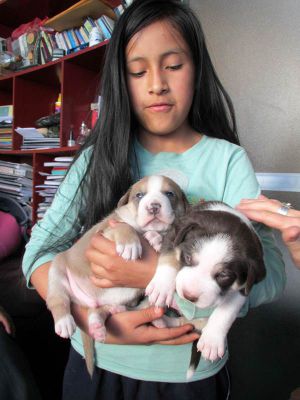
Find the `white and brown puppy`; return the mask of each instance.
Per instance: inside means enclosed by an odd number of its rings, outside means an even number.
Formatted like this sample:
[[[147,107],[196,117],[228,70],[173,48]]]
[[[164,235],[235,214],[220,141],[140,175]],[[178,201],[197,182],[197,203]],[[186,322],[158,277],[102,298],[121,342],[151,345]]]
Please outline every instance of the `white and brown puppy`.
[[[109,314],[123,310],[125,305],[131,304],[139,298],[143,291],[136,288],[117,288],[101,289],[92,284],[90,279],[91,269],[85,254],[93,235],[97,232],[103,232],[104,236],[116,242],[116,249],[118,254],[127,260],[134,260],[141,256],[142,250],[139,234],[143,234],[156,251],[160,250],[162,239],[176,218],[184,214],[188,205],[187,200],[177,184],[170,179],[162,176],[150,176],[142,179],[133,185],[121,199],[116,210],[102,221],[94,226],[88,231],[69,249],[56,255],[50,266],[47,300],[47,305],[53,315],[56,333],[62,337],[66,338],[72,335],[76,327],[74,319],[70,311],[70,303],[73,302],[89,308],[88,319],[89,333],[97,341],[105,341],[105,320]],[[108,225],[111,219],[121,222],[112,228]]]
[[[224,355],[227,334],[232,324],[238,315],[253,285],[263,279],[266,273],[263,257],[263,250],[259,239],[250,221],[242,214],[221,202],[204,202],[191,207],[185,215],[176,221],[164,240],[161,252],[170,254],[170,250],[176,253],[181,268],[176,277],[176,291],[179,296],[192,302],[199,308],[203,309],[213,307],[213,311],[209,318],[195,321],[195,327],[201,330],[201,336],[197,343],[197,350],[201,352],[204,358],[212,361]],[[193,354],[187,378],[192,376],[200,358],[200,353],[198,357]],[[167,324],[174,326],[188,322],[183,318],[170,320],[166,318]]]

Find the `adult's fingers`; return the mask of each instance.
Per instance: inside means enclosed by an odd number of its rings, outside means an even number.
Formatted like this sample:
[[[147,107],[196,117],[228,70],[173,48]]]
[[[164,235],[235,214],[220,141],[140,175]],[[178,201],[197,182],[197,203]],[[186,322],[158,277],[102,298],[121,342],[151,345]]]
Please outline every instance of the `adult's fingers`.
[[[169,345],[180,345],[190,343],[194,341],[195,340],[199,339],[200,335],[199,334],[195,332],[191,332],[174,339],[166,340],[158,342],[158,344]]]
[[[287,244],[292,242],[299,241],[300,239],[300,227],[296,226],[292,226],[283,230],[282,235],[282,237],[285,243],[287,243]]]
[[[115,256],[117,255],[116,251],[115,244],[114,242],[106,238],[99,232],[92,237],[90,243],[91,247],[95,249],[100,252],[110,256]]]
[[[9,334],[13,333],[12,332],[10,324],[7,318],[6,318],[2,315],[0,315],[0,323],[2,323],[4,327],[6,332]]]
[[[178,343],[180,343],[180,339],[185,335],[189,333],[193,330],[193,326],[189,324],[178,327],[166,328],[158,328],[153,326],[149,326],[146,333],[145,338],[147,342],[151,342],[151,341],[156,343],[158,342],[169,341],[169,344],[171,344],[171,341],[177,339]],[[196,340],[197,336],[195,336]],[[184,339],[187,340],[187,338]]]

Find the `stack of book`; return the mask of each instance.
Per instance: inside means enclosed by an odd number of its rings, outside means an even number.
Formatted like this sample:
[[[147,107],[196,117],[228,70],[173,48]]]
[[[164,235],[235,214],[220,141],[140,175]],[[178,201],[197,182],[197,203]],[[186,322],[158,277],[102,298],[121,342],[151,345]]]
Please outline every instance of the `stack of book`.
[[[0,149],[4,149],[8,150],[12,148],[12,135],[13,113],[13,107],[14,106],[11,105],[7,106],[0,106]]]
[[[43,218],[46,212],[50,206],[56,193],[59,186],[65,176],[70,165],[74,157],[55,157],[53,161],[48,162],[44,162],[44,167],[51,167],[50,172],[39,172],[39,174],[43,179],[43,183],[35,186],[36,193],[44,199],[38,204],[37,213],[37,218],[39,219]]]
[[[103,14],[100,18],[96,19],[89,17],[86,18],[81,26],[77,28],[66,29],[60,32],[44,28],[41,32],[40,51],[40,60],[42,65],[52,60],[53,51],[56,49],[63,49],[66,54],[82,49],[88,46],[89,43],[91,30],[95,27],[97,27],[101,35],[102,41],[110,39],[114,25],[114,20]]]
[[[16,132],[20,134],[23,138],[23,143],[21,146],[22,150],[50,148],[56,148],[60,147],[60,139],[55,137],[47,137],[41,134],[37,129],[33,127],[27,128],[20,128],[20,127],[16,129]]]
[[[3,194],[12,198],[19,202],[23,206],[27,206],[27,210],[29,214],[30,214],[32,191],[33,186],[32,181],[32,166],[22,163],[16,163],[8,162],[0,160],[0,194]]]

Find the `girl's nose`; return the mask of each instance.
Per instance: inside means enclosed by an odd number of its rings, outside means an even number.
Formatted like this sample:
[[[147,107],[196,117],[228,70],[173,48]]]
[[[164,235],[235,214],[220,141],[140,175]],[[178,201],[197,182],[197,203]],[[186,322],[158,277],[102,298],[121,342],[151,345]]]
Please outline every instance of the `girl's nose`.
[[[149,93],[152,94],[158,94],[156,95],[168,93],[169,89],[168,84],[166,79],[162,71],[158,70],[160,71],[151,72],[153,73],[149,76]]]

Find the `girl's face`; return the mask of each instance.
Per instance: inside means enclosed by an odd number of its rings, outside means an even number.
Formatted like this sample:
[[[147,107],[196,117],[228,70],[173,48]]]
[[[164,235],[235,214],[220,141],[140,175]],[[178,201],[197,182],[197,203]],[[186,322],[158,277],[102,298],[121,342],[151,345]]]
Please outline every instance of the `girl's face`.
[[[141,127],[140,134],[171,135],[183,134],[189,128],[188,115],[193,100],[194,86],[194,66],[188,46],[180,34],[167,20],[156,22],[152,24],[135,34],[129,42],[126,49],[127,83],[132,106]]]

